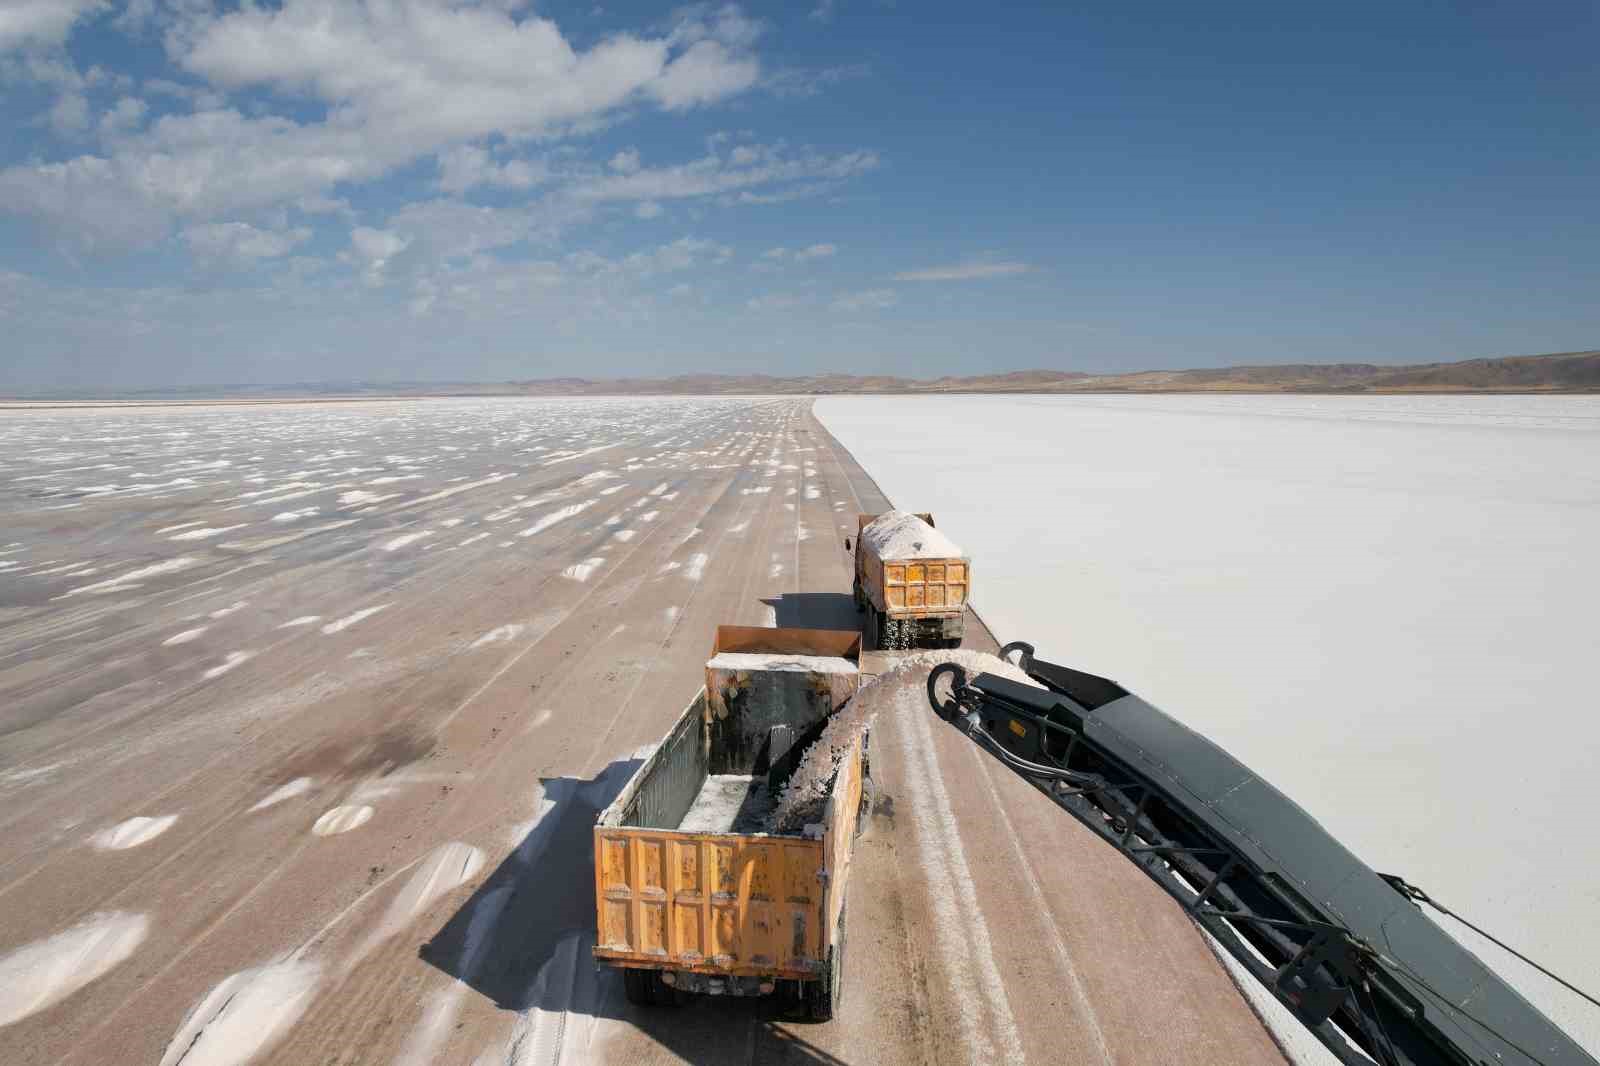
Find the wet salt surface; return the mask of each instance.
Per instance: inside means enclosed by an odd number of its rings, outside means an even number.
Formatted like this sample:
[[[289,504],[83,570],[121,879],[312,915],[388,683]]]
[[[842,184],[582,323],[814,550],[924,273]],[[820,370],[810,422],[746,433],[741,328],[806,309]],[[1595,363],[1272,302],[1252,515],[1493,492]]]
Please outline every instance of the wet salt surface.
[[[0,707],[20,707],[23,721],[56,677],[104,679],[110,687],[70,715],[111,712],[157,722],[154,731],[129,740],[108,729],[90,747],[128,765],[197,738],[240,746],[260,722],[305,710],[359,679],[391,676],[394,633],[432,621],[415,577],[445,564],[520,580],[533,562],[598,584],[620,557],[638,551],[651,569],[667,559],[683,517],[677,490],[705,468],[662,440],[725,433],[730,417],[769,423],[795,405],[756,412],[768,400],[632,398],[618,401],[470,401],[2,412],[0,420],[0,653],[25,648],[39,668],[22,688],[0,674]],[[52,831],[67,835],[75,860],[113,868],[163,859],[220,817],[228,834],[294,833],[325,861],[350,849],[315,836],[395,832],[376,812],[395,779],[336,792],[327,778],[278,776],[264,769],[239,778],[224,807],[176,815],[121,802]],[[325,975],[345,959],[316,964],[273,954],[294,945],[261,944],[262,954],[204,974],[197,987],[211,989],[171,1035],[168,1062],[257,1062],[330,983]],[[171,957],[137,958],[144,924],[24,929],[0,918],[0,1012],[41,1010],[132,956],[141,973],[163,973]],[[496,831],[469,844],[416,840],[415,868],[375,905],[383,935],[395,935],[480,874]],[[439,641],[438,654],[463,654],[477,641],[485,662],[514,655],[544,624],[512,607]],[[0,789],[33,803],[51,788],[94,780],[101,770],[76,757],[71,771],[40,757],[0,773]],[[62,963],[61,976],[19,991],[11,986],[18,945],[49,945],[24,957],[29,973],[44,959]],[[710,557],[683,548],[679,573],[701,579]],[[518,728],[541,730],[559,713],[545,706]],[[66,719],[43,716],[41,731],[14,734],[29,744]],[[49,866],[17,896],[49,886]],[[165,926],[183,917],[170,910],[149,917]],[[162,1057],[161,1043],[140,1050],[143,1062]]]

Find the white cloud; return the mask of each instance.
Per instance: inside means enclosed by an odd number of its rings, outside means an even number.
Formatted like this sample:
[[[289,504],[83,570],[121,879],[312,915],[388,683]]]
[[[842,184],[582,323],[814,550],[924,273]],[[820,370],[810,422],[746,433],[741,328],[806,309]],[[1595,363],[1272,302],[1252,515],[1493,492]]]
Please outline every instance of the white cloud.
[[[306,227],[277,231],[263,230],[242,222],[202,224],[188,227],[181,234],[189,247],[201,258],[211,260],[230,259],[244,261],[281,257],[287,254],[300,244],[310,239],[312,231]]]
[[[833,243],[818,243],[796,251],[794,257],[798,262],[810,259],[830,257],[836,254],[837,248]]]
[[[477,186],[485,185],[516,189],[528,189],[549,179],[549,168],[544,162],[514,159],[501,163],[494,162],[487,150],[478,146],[465,145],[439,153],[438,161],[440,172],[438,187],[447,192],[460,193]]]
[[[770,249],[762,253],[761,258],[771,260],[780,260],[786,258],[789,253],[786,247],[779,246]]]
[[[838,295],[829,306],[836,311],[851,312],[870,310],[881,310],[894,306],[897,298],[892,290],[877,289]]]
[[[702,40],[694,44],[645,86],[646,91],[670,111],[684,110],[731,96],[753,86],[759,78],[761,68],[754,58],[741,57],[716,40]]]
[[[639,170],[641,165],[639,152],[635,149],[630,148],[617,152],[608,163],[609,167],[616,172],[624,174],[630,174]]]
[[[685,164],[656,168],[642,168],[633,173],[598,176],[575,187],[572,194],[579,199],[594,201],[637,200],[660,200],[711,196],[755,188],[818,180],[839,181],[873,170],[880,162],[875,152],[860,150],[833,156],[812,153],[790,158],[780,147],[757,147],[751,165],[739,165],[714,153]]]
[[[563,227],[580,218],[581,214],[569,214],[543,201],[528,205],[511,207],[493,207],[470,204],[454,199],[436,199],[407,204],[386,220],[385,228],[437,259],[465,258],[528,241],[550,244]]]
[[[1014,275],[1028,272],[1031,268],[1028,264],[1017,262],[970,262],[954,265],[902,272],[892,276],[891,280],[902,282],[931,282],[978,279]]]
[[[89,109],[87,97],[79,93],[67,92],[58,97],[49,114],[50,127],[60,136],[70,137],[83,132],[89,126]]]
[[[663,214],[663,209],[659,203],[652,201],[643,201],[636,206],[634,212],[635,216],[640,219],[653,219]]]
[[[641,276],[686,270],[696,266],[725,263],[732,258],[733,252],[731,248],[713,241],[688,237],[684,237],[677,240],[646,251],[632,253],[623,260],[620,266],[632,273]]]
[[[106,9],[109,5],[102,0],[5,0],[0,5],[0,54],[29,45],[59,45],[63,43],[76,23],[85,17]]]
[[[115,105],[103,114],[99,122],[100,133],[104,136],[122,134],[138,128],[148,111],[148,106],[144,100],[134,97],[124,96],[117,101]]]
[[[165,13],[167,50],[178,68],[226,90],[262,90],[286,98],[309,98],[327,110],[323,121],[302,121],[279,114],[205,106],[192,114],[165,114],[141,134],[119,137],[108,154],[56,163],[27,163],[0,170],[0,210],[33,215],[81,248],[93,250],[158,238],[179,222],[203,222],[330,192],[335,185],[368,181],[440,152],[441,187],[458,192],[480,183],[521,190],[545,179],[538,163],[498,161],[457,147],[497,139],[557,138],[611,121],[624,110],[651,103],[673,112],[721,100],[754,84],[760,65],[750,51],[755,26],[731,7],[715,14],[691,10],[660,36],[612,35],[582,50],[568,41],[552,21],[535,15],[514,18],[515,4],[473,4],[450,0],[288,0],[280,8],[249,5],[221,14],[181,7]],[[76,212],[61,206],[91,190],[116,210]],[[158,90],[181,95],[195,90],[163,79]],[[71,74],[36,61],[40,77]],[[59,120],[70,126],[80,117],[67,106]]]
[[[370,286],[380,286],[387,280],[385,272],[391,260],[405,250],[412,241],[395,232],[365,227],[355,227],[351,233],[351,251],[355,260],[362,268],[363,280]]]
[[[396,5],[376,0],[288,0],[281,9],[247,7],[225,15],[197,20],[180,38],[177,59],[188,70],[229,88],[265,86],[293,93],[307,93],[335,107],[340,124],[366,127],[376,136],[404,141],[415,155],[440,144],[475,139],[496,132],[509,136],[547,135],[571,124],[593,120],[638,98],[654,99],[673,111],[720,99],[752,85],[760,66],[737,36],[700,36],[691,43],[680,37],[644,38],[621,34],[603,39],[584,52],[574,48],[551,20],[531,15],[520,20],[492,6],[421,0]]]

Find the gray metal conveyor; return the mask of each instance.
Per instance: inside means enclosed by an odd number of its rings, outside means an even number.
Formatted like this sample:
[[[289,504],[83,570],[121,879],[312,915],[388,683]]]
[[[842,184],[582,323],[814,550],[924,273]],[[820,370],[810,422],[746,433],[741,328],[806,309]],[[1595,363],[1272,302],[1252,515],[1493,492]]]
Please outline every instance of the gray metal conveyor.
[[[936,666],[927,683],[935,710],[1044,792],[1146,872],[1344,1063],[1401,1066],[1481,1064],[1529,1066],[1596,1065],[1590,1055],[1425,914],[1417,904],[1427,897],[1401,880],[1376,873],[1335,840],[1306,811],[1213,743],[1107,679],[1035,659],[1032,646],[1017,643],[1002,650],[1045,690],[986,673],[971,678],[954,662]]]

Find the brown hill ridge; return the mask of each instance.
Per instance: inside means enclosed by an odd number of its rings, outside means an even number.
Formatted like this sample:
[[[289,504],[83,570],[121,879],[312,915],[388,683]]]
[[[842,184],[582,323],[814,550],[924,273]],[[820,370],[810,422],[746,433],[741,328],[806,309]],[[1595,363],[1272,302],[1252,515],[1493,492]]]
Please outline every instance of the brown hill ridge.
[[[1140,393],[1185,392],[1251,393],[1600,392],[1600,350],[1533,356],[1521,356],[1399,366],[1358,363],[1273,365],[1141,372],[1111,375],[1042,370],[932,379],[834,374],[797,377],[753,375],[690,374],[666,378],[634,378],[603,380],[560,378],[508,383],[508,390],[543,395],[647,394],[1004,393]]]

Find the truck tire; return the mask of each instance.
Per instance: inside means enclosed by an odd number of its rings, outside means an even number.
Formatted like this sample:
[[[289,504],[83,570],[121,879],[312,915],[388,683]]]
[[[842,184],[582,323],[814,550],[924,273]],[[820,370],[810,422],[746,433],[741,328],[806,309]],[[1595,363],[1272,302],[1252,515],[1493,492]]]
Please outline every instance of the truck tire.
[[[678,1005],[680,1001],[676,990],[662,981],[660,971],[652,969],[643,969],[630,967],[623,970],[626,999],[635,1005],[650,1007]]]
[[[853,582],[853,591],[852,593],[856,610],[858,613],[864,611],[866,606],[866,602],[859,581]]]
[[[846,936],[846,904],[840,912],[836,943],[830,948],[827,969],[822,978],[806,984],[804,993],[807,1018],[814,1023],[828,1022],[833,1019],[841,1005],[842,997],[842,977]]]

